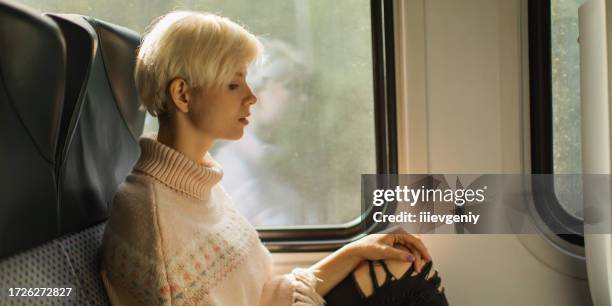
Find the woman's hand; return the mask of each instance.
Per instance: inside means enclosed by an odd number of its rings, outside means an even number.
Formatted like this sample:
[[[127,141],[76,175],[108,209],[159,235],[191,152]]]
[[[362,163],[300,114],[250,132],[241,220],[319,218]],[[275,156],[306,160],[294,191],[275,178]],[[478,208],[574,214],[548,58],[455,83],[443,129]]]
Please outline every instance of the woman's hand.
[[[427,249],[421,240],[417,237],[413,235],[405,233],[394,233],[390,234],[372,234],[365,237],[346,246],[350,253],[358,257],[362,260],[379,260],[392,259],[413,262],[416,271],[420,272],[425,263],[431,261],[431,257]]]
[[[412,262],[416,271],[420,272],[425,263],[431,260],[429,253],[424,245],[418,237],[405,233],[371,234],[359,240],[346,245],[339,250],[326,257],[310,268],[315,272],[315,276],[321,280],[318,282],[316,290],[322,297],[326,294],[359,265],[359,263],[365,260],[384,260],[388,259]]]

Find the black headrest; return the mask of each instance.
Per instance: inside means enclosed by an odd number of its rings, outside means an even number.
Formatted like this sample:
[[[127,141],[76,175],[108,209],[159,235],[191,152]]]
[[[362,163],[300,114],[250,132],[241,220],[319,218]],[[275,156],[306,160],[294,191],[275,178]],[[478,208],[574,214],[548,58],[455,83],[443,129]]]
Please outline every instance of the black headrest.
[[[105,220],[108,216],[109,205],[119,185],[131,169],[139,154],[137,140],[143,129],[145,116],[144,112],[139,110],[140,103],[133,78],[133,70],[135,65],[136,51],[141,39],[137,33],[128,29],[88,17],[73,15],[52,15],[60,24],[65,23],[84,28],[79,33],[89,33],[89,38],[98,41],[92,45],[93,63],[89,72],[80,74],[81,78],[74,78],[75,84],[67,84],[67,91],[81,92],[72,110],[68,110],[74,123],[64,124],[70,127],[67,134],[64,162],[59,172],[60,194],[60,221],[62,234],[75,232]],[[67,44],[71,45],[70,40],[75,40],[75,45],[82,46],[81,35],[68,35],[64,32]]]
[[[55,172],[58,164],[56,154],[59,128],[64,97],[65,67],[65,45],[59,28],[52,20],[26,8],[18,5],[0,2],[0,137],[3,143],[0,152],[0,193],[2,197],[0,204],[0,258],[12,253],[34,246],[57,236],[59,227],[58,220],[58,197]]]

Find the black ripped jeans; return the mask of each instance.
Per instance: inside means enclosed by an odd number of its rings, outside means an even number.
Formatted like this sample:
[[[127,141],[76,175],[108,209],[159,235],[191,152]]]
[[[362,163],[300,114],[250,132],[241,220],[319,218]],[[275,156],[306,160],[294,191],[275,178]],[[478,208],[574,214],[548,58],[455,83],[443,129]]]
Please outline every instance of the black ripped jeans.
[[[374,290],[372,294],[366,297],[359,287],[353,273],[350,274],[325,296],[326,306],[447,306],[449,305],[444,293],[444,288],[440,289],[441,280],[437,271],[430,273],[432,269],[432,261],[428,262],[419,273],[413,276],[414,268],[413,264],[398,280],[392,275],[384,261],[379,261],[385,272],[385,281],[382,286],[378,285],[372,261],[369,261],[369,270]]]

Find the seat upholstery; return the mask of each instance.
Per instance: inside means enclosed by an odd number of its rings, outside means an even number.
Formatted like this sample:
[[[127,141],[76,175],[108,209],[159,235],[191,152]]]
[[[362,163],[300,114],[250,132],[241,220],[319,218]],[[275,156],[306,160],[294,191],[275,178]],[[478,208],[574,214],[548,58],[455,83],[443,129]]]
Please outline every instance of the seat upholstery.
[[[0,305],[65,305],[70,304],[79,305],[83,305],[84,299],[78,300],[79,289],[78,287],[79,281],[77,276],[68,259],[68,255],[60,241],[55,240],[36,247],[25,252],[3,259],[0,263],[0,285],[3,291],[0,295]],[[10,297],[7,292],[8,288],[71,288],[71,297]]]
[[[102,223],[97,225],[67,236],[62,237],[59,242],[66,253],[71,269],[75,273],[78,284],[78,288],[75,299],[79,305],[108,305],[110,303],[104,289],[100,275],[99,264],[99,247],[101,244],[106,223]]]
[[[102,241],[105,223],[97,225],[43,244],[27,251],[0,260],[0,289],[5,290],[12,288],[72,288],[71,295],[67,297],[38,297],[34,298],[22,297],[8,297],[6,292],[0,292],[0,305],[110,305],[100,277],[98,249]]]
[[[0,151],[0,193],[2,197],[0,204],[0,258],[16,252],[30,248],[57,237],[59,229],[58,217],[59,211],[58,193],[56,186],[56,169],[59,165],[56,155],[58,134],[64,97],[65,65],[65,45],[59,28],[52,20],[26,8],[0,1],[0,137],[2,144]]]

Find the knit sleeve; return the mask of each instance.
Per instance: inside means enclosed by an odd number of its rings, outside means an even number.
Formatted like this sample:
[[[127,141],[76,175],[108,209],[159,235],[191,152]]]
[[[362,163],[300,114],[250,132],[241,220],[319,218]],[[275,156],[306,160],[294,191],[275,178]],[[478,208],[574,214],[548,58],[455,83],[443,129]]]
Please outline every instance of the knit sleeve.
[[[315,290],[318,280],[312,271],[308,269],[296,268],[290,273],[273,277],[264,284],[260,306],[321,306],[325,305],[325,301]]]
[[[142,253],[137,249],[133,247],[133,241],[125,241],[112,232],[113,228],[108,228],[105,234],[102,251],[100,272],[107,294],[112,305],[171,305],[171,295],[175,289],[169,284],[164,264],[158,256],[149,256]]]
[[[155,209],[153,195],[150,184],[144,181],[136,180],[132,177],[128,177],[126,181],[120,188],[114,199],[110,217],[105,229],[100,256],[100,269],[101,277],[111,304],[116,305],[171,305],[172,284],[169,284],[161,249],[159,230],[155,221]],[[137,190],[142,192],[127,192],[131,190]],[[140,205],[132,205],[136,202]]]

